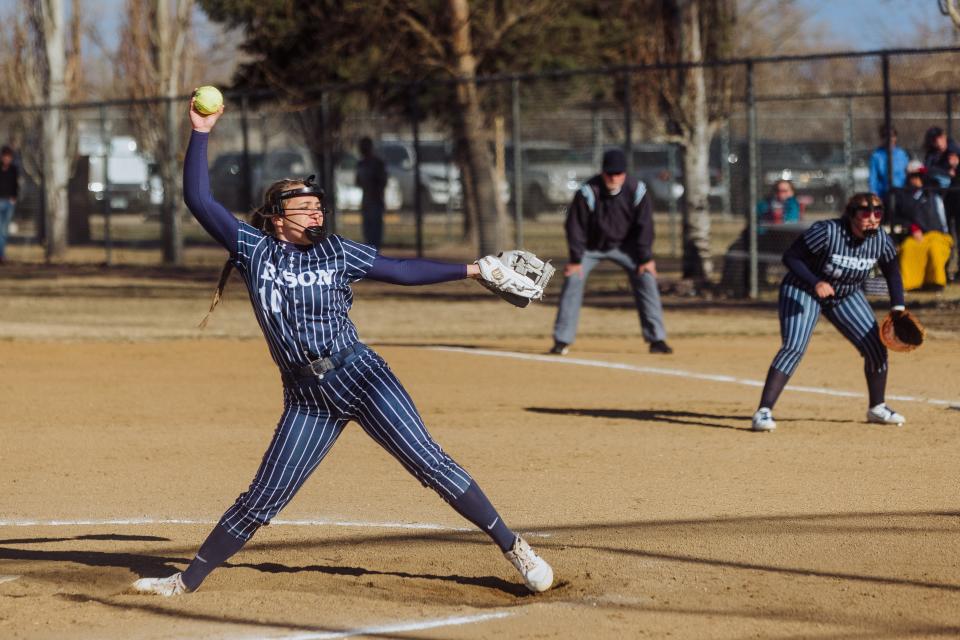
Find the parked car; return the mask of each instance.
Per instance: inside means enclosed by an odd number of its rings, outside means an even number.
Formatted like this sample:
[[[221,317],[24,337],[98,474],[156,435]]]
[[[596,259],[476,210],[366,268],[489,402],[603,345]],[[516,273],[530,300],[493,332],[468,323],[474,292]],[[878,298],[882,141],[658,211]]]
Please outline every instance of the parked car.
[[[545,141],[530,141],[521,144],[521,186],[523,197],[523,216],[533,218],[544,212],[564,209],[582,184],[598,171],[591,152],[578,150],[563,142]],[[505,152],[505,162],[507,178],[512,184],[514,180],[514,154],[513,145],[507,145]]]
[[[229,209],[235,211],[250,211],[261,203],[266,188],[274,181],[287,177],[302,177],[319,173],[307,150],[297,149],[282,149],[268,152],[265,163],[263,153],[249,153],[252,190],[251,201],[245,196],[242,172],[243,152],[227,152],[216,157],[210,170],[211,186],[216,198]],[[339,210],[359,210],[363,191],[355,185],[356,156],[344,152],[337,157],[334,171],[336,203]],[[402,200],[398,180],[389,176],[385,193],[385,203],[387,210],[395,210],[400,208]]]
[[[81,134],[78,141],[78,154],[89,158],[89,175],[88,190],[95,202],[101,202],[107,197],[111,211],[121,211],[144,212],[162,201],[163,193],[159,178],[152,169],[153,165],[150,157],[141,152],[135,139],[130,136],[115,136],[110,139],[109,146],[105,154],[105,146],[100,136]],[[104,172],[104,158],[106,154],[106,176]]]
[[[682,159],[679,151],[667,144],[647,143],[634,143],[632,147],[633,164],[632,173],[646,184],[653,197],[653,204],[655,208],[669,207],[672,202],[678,202],[684,193]]]
[[[448,207],[456,209],[462,205],[462,188],[459,169],[453,161],[453,152],[451,143],[440,140],[428,140],[419,142],[420,156],[420,182],[419,187],[423,206],[427,208],[444,209]],[[417,186],[415,186],[415,163],[416,155],[412,141],[386,139],[375,144],[375,151],[384,160],[389,175],[397,180],[401,189],[403,207],[410,208],[414,206]]]
[[[836,210],[841,206],[847,195],[849,177],[842,143],[826,141],[783,141],[761,140],[757,145],[759,168],[759,191],[761,196],[766,193],[774,182],[781,179],[790,180],[799,194],[810,198],[810,208]],[[738,176],[738,188],[745,194],[748,188],[749,172],[747,142],[740,141],[732,145],[731,154],[737,167],[733,173]],[[869,171],[867,165],[869,152],[856,152],[853,157],[852,172],[855,189],[865,188]]]

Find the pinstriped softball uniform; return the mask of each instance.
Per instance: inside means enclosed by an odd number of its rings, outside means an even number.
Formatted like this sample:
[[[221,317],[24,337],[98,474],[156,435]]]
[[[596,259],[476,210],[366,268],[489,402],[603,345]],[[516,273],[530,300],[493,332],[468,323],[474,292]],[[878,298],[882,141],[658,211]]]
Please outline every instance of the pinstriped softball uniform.
[[[789,375],[794,373],[808,345],[813,331],[821,313],[821,302],[807,291],[791,284],[785,280],[780,289],[779,311],[783,344],[774,359],[772,367]],[[880,372],[887,368],[887,352],[879,338],[879,329],[873,312],[862,291],[857,291],[837,301],[834,306],[822,306],[822,312],[857,349],[865,359],[865,370],[869,372]]]
[[[833,286],[836,299],[831,303],[822,303],[809,286],[791,272],[785,276],[780,290],[779,311],[783,344],[772,363],[775,368],[787,374],[794,372],[806,349],[821,311],[858,350],[865,359],[865,370],[879,372],[887,367],[887,353],[879,338],[879,332],[875,316],[863,293],[863,284],[877,262],[885,263],[896,259],[896,251],[890,238],[881,229],[877,234],[861,241],[854,236],[843,219],[816,222],[803,234],[803,239],[817,263],[808,265],[816,275]]]
[[[803,239],[812,254],[817,257],[817,263],[808,265],[813,272],[833,287],[837,298],[842,298],[856,291],[861,291],[865,280],[878,261],[885,263],[896,259],[896,250],[891,239],[882,229],[875,235],[862,240],[857,239],[852,233],[843,219],[833,219],[816,222],[803,235]],[[789,271],[785,279],[795,286],[809,290],[808,285]]]
[[[239,539],[248,540],[260,526],[267,523],[289,502],[331,448],[347,423],[354,420],[423,484],[450,500],[461,496],[473,479],[433,441],[412,401],[383,359],[365,346],[339,368],[326,374],[322,380],[309,379],[284,387],[284,411],[252,484],[223,515],[220,523]],[[353,300],[349,284],[364,277],[376,256],[375,249],[334,235],[305,251],[292,250],[248,225],[241,223],[236,263],[244,278],[258,319],[275,361],[283,369],[305,365],[311,360],[357,344],[357,330],[347,316]]]
[[[342,350],[359,341],[357,330],[347,315],[352,305],[353,295],[349,285],[363,278],[370,269],[376,256],[375,248],[334,235],[306,251],[291,250],[282,243],[247,224],[241,223],[238,233],[237,268],[245,280],[254,310],[274,360],[281,369],[286,370],[302,366],[319,357]]]

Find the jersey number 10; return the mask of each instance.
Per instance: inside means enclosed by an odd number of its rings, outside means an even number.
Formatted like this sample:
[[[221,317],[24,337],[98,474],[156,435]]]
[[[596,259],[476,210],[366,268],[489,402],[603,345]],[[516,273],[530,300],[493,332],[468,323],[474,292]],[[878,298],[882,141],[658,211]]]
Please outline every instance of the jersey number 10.
[[[259,293],[262,309],[266,312],[280,313],[282,300],[280,292],[275,288],[271,288],[269,308],[268,306],[266,290],[266,286],[261,286],[259,289]]]

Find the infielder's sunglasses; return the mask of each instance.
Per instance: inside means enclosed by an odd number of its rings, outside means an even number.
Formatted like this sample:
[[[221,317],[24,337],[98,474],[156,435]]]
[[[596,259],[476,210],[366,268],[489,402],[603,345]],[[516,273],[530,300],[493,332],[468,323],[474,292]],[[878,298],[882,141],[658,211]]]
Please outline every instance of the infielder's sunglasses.
[[[882,206],[879,205],[875,206],[860,206],[855,209],[858,217],[865,219],[871,216],[878,219],[882,218],[884,210]]]

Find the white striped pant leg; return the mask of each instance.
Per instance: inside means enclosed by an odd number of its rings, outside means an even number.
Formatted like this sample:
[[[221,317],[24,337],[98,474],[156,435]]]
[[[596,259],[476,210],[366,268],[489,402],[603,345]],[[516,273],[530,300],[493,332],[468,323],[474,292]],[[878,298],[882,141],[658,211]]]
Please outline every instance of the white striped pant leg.
[[[782,344],[772,363],[772,367],[790,376],[794,373],[807,348],[820,314],[820,303],[809,292],[784,281],[780,289],[778,306]]]
[[[302,485],[323,459],[341,433],[348,421],[311,402],[291,402],[289,400],[275,432],[272,441],[250,486],[223,515],[220,522],[230,533],[243,540],[249,539],[259,527],[269,523],[290,501]],[[302,395],[295,391],[292,395]]]
[[[446,500],[451,501],[461,496],[473,481],[470,475],[441,449],[429,434],[412,400],[388,366],[376,355],[375,361],[359,370],[360,378],[352,381],[358,385],[356,399],[352,410],[353,416],[368,435],[385,449],[425,486],[432,488]]]
[[[875,373],[884,371],[887,367],[887,351],[879,337],[879,327],[872,309],[867,301],[863,292],[858,290],[842,299],[834,307],[825,309],[824,314],[836,327],[857,349],[864,358],[864,369],[866,373]]]

